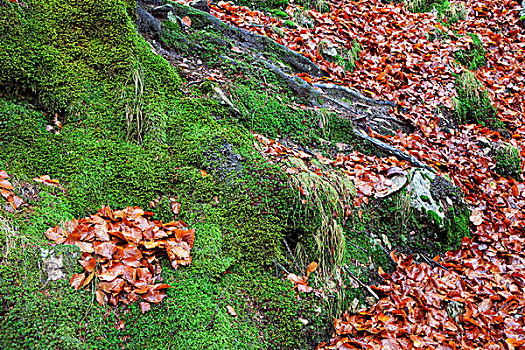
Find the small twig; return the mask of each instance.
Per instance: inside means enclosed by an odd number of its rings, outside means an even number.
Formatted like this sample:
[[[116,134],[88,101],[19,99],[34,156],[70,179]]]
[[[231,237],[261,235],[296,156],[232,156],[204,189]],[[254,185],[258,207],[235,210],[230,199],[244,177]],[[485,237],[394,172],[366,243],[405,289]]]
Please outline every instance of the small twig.
[[[287,239],[283,239],[283,241],[286,247],[288,252],[291,256],[296,267],[299,273],[299,271],[302,271],[306,269],[301,269],[301,268],[297,262],[294,255],[291,250],[286,240]]]
[[[187,83],[186,82],[186,86],[190,86],[196,84],[202,83],[202,81],[194,80],[196,81],[191,81]]]
[[[380,247],[389,258],[391,260],[395,267],[396,265],[397,267],[397,265],[396,261],[392,258],[391,253],[392,252],[389,252],[385,249],[381,243],[376,240],[375,243],[380,246]]]
[[[376,293],[367,285],[360,280],[348,269],[346,265],[343,266],[343,267],[346,272],[362,287],[366,289],[377,301],[380,300],[380,299]]]
[[[420,254],[427,263],[436,265],[437,266],[449,272],[450,272],[450,270],[434,260],[429,258],[426,256],[422,254]]]
[[[223,298],[224,293],[227,291],[230,286],[232,282],[231,280],[230,283],[228,285],[222,292],[217,303],[217,305],[213,315],[212,316],[211,320],[209,322],[205,327],[205,329],[208,329],[212,327],[215,319],[215,317],[219,309],[220,305],[220,303]],[[211,324],[211,327],[210,326]]]
[[[279,263],[274,260],[275,266],[276,266],[282,269],[287,275],[291,273],[283,266]]]
[[[427,165],[423,163],[413,156],[400,150],[393,146],[375,138],[370,136],[363,131],[358,129],[354,129],[354,135],[371,143],[382,150],[399,158],[407,161],[411,163],[416,167],[423,168],[433,173],[436,173],[436,171]]]
[[[359,249],[368,254],[369,253],[368,250],[365,249],[359,246],[360,245],[353,244],[355,247]]]

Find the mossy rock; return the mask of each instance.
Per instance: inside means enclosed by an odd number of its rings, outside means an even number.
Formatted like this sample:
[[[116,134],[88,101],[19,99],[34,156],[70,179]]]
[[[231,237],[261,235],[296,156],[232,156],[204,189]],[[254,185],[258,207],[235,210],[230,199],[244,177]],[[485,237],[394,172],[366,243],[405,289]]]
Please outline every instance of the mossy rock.
[[[427,230],[431,239],[435,239],[440,250],[445,249],[453,249],[458,247],[462,238],[469,235],[469,212],[464,202],[461,191],[444,178],[422,169],[416,169],[411,172],[410,188],[411,186],[410,204],[421,226],[422,231]]]
[[[387,252],[392,250],[406,254],[411,254],[420,260],[431,258],[448,250],[458,248],[462,238],[469,235],[469,211],[464,201],[461,191],[455,187],[446,179],[423,169],[412,169],[407,176],[408,180],[406,186],[382,198],[374,198],[366,208],[362,210],[362,222],[358,225],[353,224],[353,231],[363,231],[368,232],[363,239],[372,239],[371,243],[353,243],[368,251],[375,240],[381,247],[374,256],[374,263],[387,269],[392,267]]]

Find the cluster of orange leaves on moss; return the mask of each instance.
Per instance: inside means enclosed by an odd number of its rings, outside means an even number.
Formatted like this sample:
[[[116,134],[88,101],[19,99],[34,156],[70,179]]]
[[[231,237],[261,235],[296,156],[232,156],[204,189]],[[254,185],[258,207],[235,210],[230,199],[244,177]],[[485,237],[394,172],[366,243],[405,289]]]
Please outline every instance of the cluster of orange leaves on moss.
[[[6,201],[5,206],[5,211],[12,212],[20,207],[24,202],[20,197],[15,195],[13,191],[14,187],[11,182],[7,180],[9,176],[4,170],[0,170],[0,192]]]
[[[290,272],[287,276],[287,279],[293,283],[298,292],[311,293],[309,292],[315,291],[313,287],[308,285],[308,280],[310,276],[310,274],[317,270],[318,265],[315,261],[310,263],[307,267],[306,272],[306,276],[299,276]]]
[[[138,207],[128,207],[122,210],[114,211],[103,205],[97,214],[50,228],[45,233],[46,237],[58,244],[78,245],[82,253],[79,262],[85,271],[71,276],[70,284],[77,290],[86,286],[96,277],[99,281],[97,285],[96,298],[99,304],[109,303],[116,306],[119,301],[128,304],[140,300],[141,311],[146,312],[152,306],[147,302],[158,303],[166,296],[165,290],[171,286],[161,283],[159,257],[167,255],[173,268],[190,264],[195,231],[182,221],[175,221],[164,223],[151,219],[153,214]]]

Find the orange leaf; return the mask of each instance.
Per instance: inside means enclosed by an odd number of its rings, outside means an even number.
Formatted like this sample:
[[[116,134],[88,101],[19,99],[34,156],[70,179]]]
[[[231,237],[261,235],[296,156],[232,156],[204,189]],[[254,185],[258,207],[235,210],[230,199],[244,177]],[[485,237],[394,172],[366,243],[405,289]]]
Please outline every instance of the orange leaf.
[[[13,185],[8,181],[6,180],[0,180],[0,188],[9,189],[7,190],[11,189],[14,189]]]
[[[85,281],[85,273],[81,273],[79,274],[75,274],[71,277],[70,282],[71,286],[76,290],[80,289],[83,285],[84,279]]]
[[[186,16],[182,18],[182,22],[188,27],[191,27],[192,21],[191,23],[191,19],[187,16]]]
[[[310,263],[307,268],[307,277],[309,277],[310,273],[314,272],[317,269],[318,265],[315,261],[314,261]]]

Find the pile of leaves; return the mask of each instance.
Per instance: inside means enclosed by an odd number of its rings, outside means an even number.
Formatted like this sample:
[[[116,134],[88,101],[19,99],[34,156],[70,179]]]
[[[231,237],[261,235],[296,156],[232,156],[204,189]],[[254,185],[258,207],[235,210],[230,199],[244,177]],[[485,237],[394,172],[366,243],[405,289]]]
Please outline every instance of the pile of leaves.
[[[47,230],[45,234],[48,238],[58,244],[78,245],[82,253],[79,261],[84,271],[71,277],[70,283],[77,290],[86,286],[96,277],[97,281],[96,298],[100,305],[107,303],[115,305],[120,301],[127,305],[141,299],[140,305],[143,312],[148,311],[151,306],[148,302],[159,303],[165,296],[165,290],[171,286],[161,283],[159,257],[167,254],[173,268],[191,264],[191,251],[194,240],[194,229],[188,229],[188,225],[181,221],[163,222],[151,220],[153,213],[145,211],[138,207],[128,207],[123,210],[114,211],[103,205],[97,214],[78,220],[74,220]]]
[[[5,211],[12,212],[20,207],[24,202],[21,198],[15,195],[13,191],[14,187],[11,182],[7,180],[9,176],[4,170],[0,170],[0,191],[2,195],[6,202],[5,205]]]

